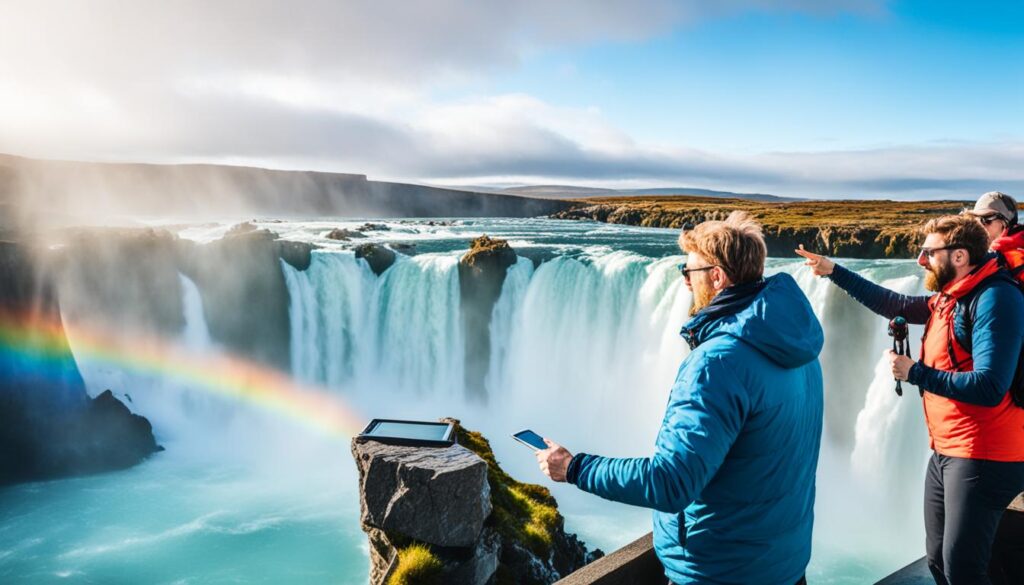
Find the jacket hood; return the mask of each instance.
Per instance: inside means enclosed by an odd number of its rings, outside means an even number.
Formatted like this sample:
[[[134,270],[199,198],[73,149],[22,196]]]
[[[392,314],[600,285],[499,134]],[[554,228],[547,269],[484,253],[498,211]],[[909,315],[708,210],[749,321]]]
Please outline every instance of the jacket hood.
[[[785,368],[795,368],[815,360],[823,347],[823,330],[804,293],[789,274],[780,273],[767,278],[756,286],[739,285],[746,288],[732,287],[718,294],[712,304],[703,309],[683,326],[681,333],[693,348],[713,337],[727,335],[752,346],[774,362]]]

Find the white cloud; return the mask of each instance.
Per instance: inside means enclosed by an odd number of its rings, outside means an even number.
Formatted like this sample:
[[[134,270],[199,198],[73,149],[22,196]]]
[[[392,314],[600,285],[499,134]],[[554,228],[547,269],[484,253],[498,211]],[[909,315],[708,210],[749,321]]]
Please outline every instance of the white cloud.
[[[650,0],[484,2],[449,0],[426,2],[307,0],[301,2],[157,0],[0,1],[0,151],[46,157],[103,160],[246,162],[281,167],[363,172],[378,177],[431,181],[480,182],[492,179],[622,185],[667,184],[812,195],[968,195],[987,187],[1009,190],[1024,188],[1024,145],[952,143],[856,151],[738,155],[670,145],[641,145],[589,103],[556,106],[525,94],[459,96],[468,80],[502,75],[534,51],[574,43],[639,41],[699,20],[753,10],[884,13],[881,1],[725,0],[718,2]]]

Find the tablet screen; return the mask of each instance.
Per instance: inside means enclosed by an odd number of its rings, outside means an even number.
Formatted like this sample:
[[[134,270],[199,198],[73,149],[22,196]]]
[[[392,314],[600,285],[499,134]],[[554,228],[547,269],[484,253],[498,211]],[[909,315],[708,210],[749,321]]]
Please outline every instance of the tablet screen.
[[[449,428],[448,423],[438,423],[395,421],[380,421],[365,432],[364,436],[375,438],[379,437],[434,441],[443,441],[447,439],[446,434]]]

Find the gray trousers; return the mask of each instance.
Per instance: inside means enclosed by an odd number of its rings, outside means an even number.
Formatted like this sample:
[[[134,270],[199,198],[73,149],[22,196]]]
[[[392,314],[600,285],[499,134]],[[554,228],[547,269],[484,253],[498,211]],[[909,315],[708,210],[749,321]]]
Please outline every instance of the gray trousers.
[[[926,552],[929,569],[938,585],[991,585],[988,568],[997,527],[1007,506],[1024,488],[1024,462],[1002,462],[951,457],[933,453],[927,469],[924,494],[924,511],[926,535]]]

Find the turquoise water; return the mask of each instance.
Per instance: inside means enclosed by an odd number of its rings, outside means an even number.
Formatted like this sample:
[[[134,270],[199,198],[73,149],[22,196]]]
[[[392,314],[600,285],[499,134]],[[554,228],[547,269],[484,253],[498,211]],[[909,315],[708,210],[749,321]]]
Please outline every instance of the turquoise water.
[[[506,435],[528,426],[577,450],[632,457],[650,453],[668,388],[687,349],[677,335],[690,299],[679,279],[675,231],[544,220],[462,220],[444,227],[388,220],[389,232],[370,232],[370,240],[416,244],[417,256],[403,259],[379,279],[322,233],[334,227],[357,227],[361,220],[266,223],[286,238],[326,245],[303,274],[284,265],[292,298],[294,376],[344,401],[366,417],[428,419],[452,415],[489,436],[499,461],[518,479],[546,484],[529,452]],[[346,438],[330,438],[272,413],[213,396],[177,381],[135,374],[80,359],[89,391],[132,392],[134,409],[150,418],[166,451],[124,472],[0,488],[0,583],[364,583],[368,573],[367,543],[359,527],[355,472]],[[917,401],[896,399],[880,356],[887,342],[883,321],[867,314],[826,282],[811,278],[794,260],[770,259],[768,268],[793,272],[825,324],[826,430],[819,471],[814,553],[808,575],[814,583],[847,584],[871,582],[923,554],[919,495],[927,446]],[[545,263],[522,260],[510,273],[492,321],[493,355],[486,402],[467,401],[463,395],[455,261],[472,238],[483,233],[508,238],[521,256]],[[568,527],[590,545],[611,551],[650,530],[650,511],[603,501],[564,485],[553,485]],[[916,267],[907,261],[855,261],[847,264],[875,280],[909,292],[921,289]],[[205,351],[220,351],[205,330],[200,297],[186,281],[186,329],[178,342]],[[204,242],[219,237],[230,224],[212,224],[185,229],[181,235]]]

